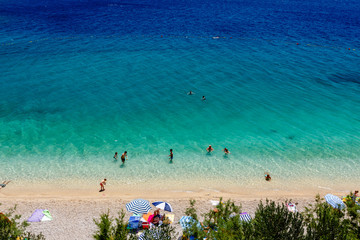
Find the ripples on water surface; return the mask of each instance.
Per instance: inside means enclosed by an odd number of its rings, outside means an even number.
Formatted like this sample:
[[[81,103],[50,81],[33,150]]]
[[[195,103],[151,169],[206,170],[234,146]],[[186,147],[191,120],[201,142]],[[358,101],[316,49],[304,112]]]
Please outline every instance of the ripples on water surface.
[[[264,171],[269,171],[282,182],[301,178],[349,181],[348,176],[358,177],[360,150],[360,109],[359,50],[360,28],[359,3],[355,2],[266,1],[258,2],[236,1],[185,2],[163,1],[132,2],[108,1],[74,2],[24,1],[10,2],[0,1],[0,62],[0,158],[1,162],[0,177],[15,179],[61,179],[65,178],[98,179],[106,175],[113,179],[132,179],[142,182],[152,176],[169,177],[180,182],[197,177],[215,180],[232,180],[244,185],[261,178]],[[129,160],[124,168],[112,159],[114,152],[128,150]],[[174,164],[169,164],[167,157],[170,148],[174,149]],[[209,143],[216,149],[211,156],[206,155],[205,150]],[[232,154],[226,159],[220,151],[226,146]],[[197,94],[191,96],[185,95],[190,89]],[[201,101],[203,94],[208,100]]]

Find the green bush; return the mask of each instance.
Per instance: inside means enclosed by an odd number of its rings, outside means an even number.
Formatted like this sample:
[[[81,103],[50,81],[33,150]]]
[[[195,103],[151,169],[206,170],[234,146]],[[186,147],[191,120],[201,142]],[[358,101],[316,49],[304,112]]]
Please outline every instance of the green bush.
[[[166,240],[177,239],[176,237],[175,228],[168,224],[167,225],[163,224],[163,225],[149,229],[144,231],[144,239],[151,240]]]
[[[190,206],[186,209],[185,214],[187,216],[189,216],[193,218],[194,219],[194,223],[189,226],[188,228],[183,231],[183,239],[187,239],[191,237],[189,236],[194,236],[196,240],[197,239],[203,239],[205,236],[206,235],[202,228],[199,228],[198,225],[199,220],[197,214],[197,210],[195,209],[195,205],[196,201],[194,200],[190,200]]]
[[[204,215],[204,225],[207,230],[206,235],[208,239],[228,240],[237,239],[244,239],[243,222],[241,222],[239,218],[239,214],[241,210],[241,206],[238,206],[233,202],[229,200],[223,204],[221,198],[219,203],[214,210],[209,211],[208,213]]]
[[[359,230],[359,214],[357,211],[360,207],[353,202],[347,203],[348,207],[342,210],[336,209],[333,208],[321,199],[319,195],[317,195],[315,201],[315,206],[310,205],[306,209],[304,213],[307,230],[306,239],[322,240],[325,239],[360,239]]]
[[[94,235],[93,234],[94,239],[99,240],[118,240],[137,239],[137,238],[134,234],[130,233],[129,229],[127,229],[128,222],[123,221],[125,217],[125,213],[122,209],[118,214],[118,218],[115,218],[115,222],[113,225],[114,219],[109,216],[109,211],[100,215],[100,220],[98,221],[94,219],[94,221],[98,229]]]
[[[42,233],[38,234],[38,235],[28,232],[26,232],[26,227],[30,226],[29,225],[26,221],[20,222],[18,221],[21,217],[21,215],[14,215],[14,214],[16,210],[16,206],[14,207],[9,209],[7,213],[0,213],[0,239],[12,240],[16,240],[18,238],[25,238],[29,240],[41,240],[45,239],[45,238]]]
[[[273,201],[266,200],[265,206],[261,201],[258,206],[256,211],[254,220],[252,222],[254,226],[255,233],[256,239],[272,239],[274,240],[285,239],[289,240],[294,239],[304,239],[304,224],[302,215],[299,213],[293,213],[289,211],[284,203],[280,204],[277,204]]]
[[[284,204],[279,205],[272,201],[267,200],[265,206],[261,201],[255,213],[255,218],[249,223],[240,220],[239,214],[241,211],[241,206],[237,206],[234,202],[228,200],[223,204],[220,198],[220,202],[216,207],[216,209],[210,211],[204,215],[203,229],[199,230],[196,226],[196,223],[189,229],[184,232],[186,238],[193,236],[197,239],[202,239],[205,237],[209,240],[238,240],[277,239],[304,239],[304,228],[303,217],[298,213],[291,213]],[[190,202],[190,212],[194,214],[196,212],[194,209],[193,202]]]

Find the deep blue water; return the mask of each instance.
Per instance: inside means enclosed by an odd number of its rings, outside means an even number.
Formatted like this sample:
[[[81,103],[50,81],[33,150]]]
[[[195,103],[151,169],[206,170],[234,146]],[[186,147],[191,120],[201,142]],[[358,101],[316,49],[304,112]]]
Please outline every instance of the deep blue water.
[[[360,1],[101,1],[24,1],[8,2],[0,0],[0,160],[2,164],[0,175],[10,179],[102,178],[104,174],[114,179],[135,178],[147,171],[157,175],[170,173],[176,179],[199,174],[205,178],[218,179],[234,178],[239,180],[261,178],[264,171],[269,171],[283,181],[307,175],[311,178],[320,177],[331,181],[335,176],[344,181],[348,175],[356,176],[360,165],[360,57]],[[124,167],[112,160],[114,152],[128,150],[129,160]],[[169,164],[167,157],[170,148],[174,149],[174,164]],[[210,143],[216,149],[211,156],[206,155],[205,149]],[[226,146],[232,154],[226,159],[221,151]],[[186,94],[190,89],[196,93],[193,97]],[[203,94],[208,100],[201,101]]]

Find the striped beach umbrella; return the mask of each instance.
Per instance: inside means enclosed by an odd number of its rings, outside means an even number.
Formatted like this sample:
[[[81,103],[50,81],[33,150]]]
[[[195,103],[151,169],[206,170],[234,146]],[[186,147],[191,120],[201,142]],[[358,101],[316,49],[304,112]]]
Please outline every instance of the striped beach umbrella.
[[[151,229],[144,232],[138,237],[138,240],[171,240],[171,237],[160,229],[154,228],[155,229]]]
[[[250,222],[252,220],[250,215],[246,212],[244,212],[240,214],[240,220],[246,222]]]
[[[194,223],[197,223],[197,227],[200,228],[201,228],[201,224],[194,219],[190,216],[182,216],[180,220],[179,219],[180,226],[181,224],[182,229],[186,229],[191,227]]]
[[[336,196],[331,194],[327,194],[325,197],[326,202],[332,206],[334,208],[336,208],[340,209],[340,210],[345,208],[345,204],[343,202],[340,198]]]
[[[135,214],[140,214],[147,213],[150,211],[151,207],[149,201],[142,199],[136,199],[126,204],[126,207],[127,211],[131,212]]]
[[[156,207],[169,212],[172,212],[173,210],[170,204],[166,202],[158,201],[160,202],[153,202],[152,204]]]

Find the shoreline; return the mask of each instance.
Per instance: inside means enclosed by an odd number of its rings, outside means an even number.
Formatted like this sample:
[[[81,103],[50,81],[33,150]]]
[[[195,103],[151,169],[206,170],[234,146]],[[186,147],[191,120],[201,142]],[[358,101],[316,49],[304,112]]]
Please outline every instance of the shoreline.
[[[307,198],[314,198],[318,193],[321,196],[331,193],[337,195],[346,195],[358,188],[355,183],[343,189],[341,184],[334,187],[330,187],[318,185],[317,187],[313,186],[302,185],[285,187],[280,183],[266,182],[263,180],[264,184],[249,186],[239,186],[225,182],[215,185],[200,185],[195,183],[191,185],[177,185],[174,183],[166,184],[162,186],[146,183],[130,185],[123,185],[116,183],[107,184],[104,192],[99,192],[100,187],[99,183],[91,185],[86,184],[78,185],[68,185],[68,187],[52,183],[42,183],[22,185],[22,184],[11,182],[4,188],[0,190],[0,199],[20,199],[24,198],[29,199],[106,199],[116,198],[131,200],[135,198],[170,199],[189,199],[192,197],[198,198],[205,197],[219,197],[239,199],[264,198],[290,198],[294,197]]]

